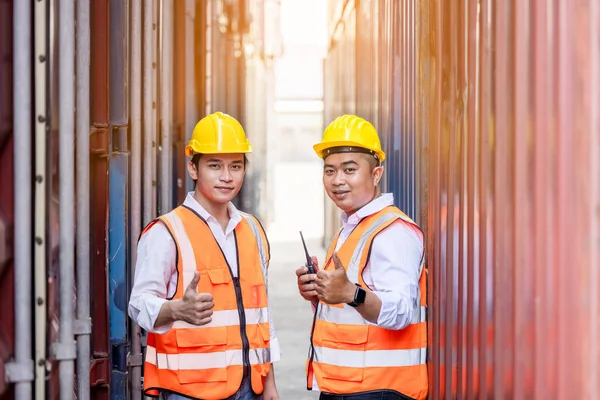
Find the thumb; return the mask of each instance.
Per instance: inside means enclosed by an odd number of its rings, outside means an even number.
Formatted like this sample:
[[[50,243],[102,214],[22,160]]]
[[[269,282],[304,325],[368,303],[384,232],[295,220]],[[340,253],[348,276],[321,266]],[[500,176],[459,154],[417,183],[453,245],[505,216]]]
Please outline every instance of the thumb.
[[[186,290],[187,291],[192,291],[195,293],[197,293],[197,287],[200,280],[200,273],[197,271],[195,271],[192,279]]]
[[[345,271],[345,268],[338,256],[336,251],[336,253],[334,253],[332,258],[334,262],[335,267],[336,271],[340,269]]]
[[[317,257],[315,256],[311,256],[311,258],[313,265],[317,271],[319,270],[319,266]]]

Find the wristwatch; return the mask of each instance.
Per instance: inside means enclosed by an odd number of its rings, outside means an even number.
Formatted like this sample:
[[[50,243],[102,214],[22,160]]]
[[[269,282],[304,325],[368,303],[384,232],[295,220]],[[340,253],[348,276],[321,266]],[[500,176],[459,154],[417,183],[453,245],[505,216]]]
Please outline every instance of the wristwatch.
[[[366,291],[356,283],[357,288],[354,296],[354,300],[352,302],[348,303],[347,304],[353,307],[356,307],[363,304],[365,300],[366,296]]]

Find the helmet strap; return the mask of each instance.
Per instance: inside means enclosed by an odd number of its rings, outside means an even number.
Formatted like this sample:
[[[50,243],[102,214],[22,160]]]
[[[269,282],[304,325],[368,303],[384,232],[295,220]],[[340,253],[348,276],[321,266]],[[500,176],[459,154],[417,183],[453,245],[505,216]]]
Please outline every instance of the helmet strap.
[[[381,165],[379,157],[375,151],[363,147],[355,146],[338,146],[329,148],[323,150],[323,159],[330,155],[340,153],[360,153],[372,155],[379,163]]]

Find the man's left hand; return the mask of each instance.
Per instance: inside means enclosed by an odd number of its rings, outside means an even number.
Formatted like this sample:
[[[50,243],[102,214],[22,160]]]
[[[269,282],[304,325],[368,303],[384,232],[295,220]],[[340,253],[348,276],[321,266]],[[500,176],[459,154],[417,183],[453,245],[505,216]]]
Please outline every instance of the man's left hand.
[[[263,391],[262,397],[260,397],[264,400],[280,400],[275,384],[271,384],[269,385],[265,384]]]
[[[320,300],[328,304],[333,304],[348,303],[353,301],[356,290],[356,286],[348,279],[345,267],[335,252],[332,258],[336,269],[330,271],[322,270],[317,273],[317,278],[316,282],[317,287],[316,291]]]
[[[266,377],[263,388],[263,393],[260,398],[264,400],[280,400],[278,393],[275,381],[273,364],[271,367]]]

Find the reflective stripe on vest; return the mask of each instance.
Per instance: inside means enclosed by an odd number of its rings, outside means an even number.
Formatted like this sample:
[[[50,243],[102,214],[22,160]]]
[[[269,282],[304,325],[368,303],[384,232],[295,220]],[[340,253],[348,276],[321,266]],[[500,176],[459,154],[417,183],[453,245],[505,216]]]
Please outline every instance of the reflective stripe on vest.
[[[198,293],[212,293],[214,306],[210,324],[199,326],[183,321],[176,321],[168,332],[161,335],[149,333],[145,362],[144,388],[147,395],[157,395],[159,390],[163,389],[200,399],[221,399],[229,397],[239,389],[244,372],[244,364],[250,375],[252,388],[255,393],[262,393],[264,379],[270,368],[270,337],[266,280],[269,257],[269,246],[261,226],[255,218],[244,213],[242,220],[235,229],[239,274],[234,279],[224,255],[205,221],[191,209],[181,206],[150,224],[142,235],[155,223],[163,223],[172,235],[177,251],[177,288],[173,299],[180,299],[193,278],[195,271],[200,271]]]
[[[426,272],[423,258],[420,268],[419,286],[417,292],[417,302],[412,311],[411,323],[403,330],[391,330],[382,328],[364,319],[356,309],[346,304],[331,304],[319,303],[316,318],[312,344],[314,348],[313,361],[308,363],[308,386],[312,388],[312,377],[313,373],[322,392],[341,394],[347,394],[386,389],[394,390],[416,399],[427,398],[427,377],[426,360],[427,356],[426,299]],[[338,255],[346,268],[347,275],[350,281],[370,290],[362,279],[362,274],[368,260],[372,242],[378,233],[392,224],[400,220],[419,228],[412,220],[395,207],[386,207],[385,209],[362,220],[338,251]],[[330,245],[325,263],[325,269],[333,268],[331,258],[339,236],[339,232]]]
[[[175,371],[182,370],[198,370],[216,368],[225,368],[232,365],[237,366],[243,366],[242,350],[227,350],[223,352],[176,354],[158,353],[153,346],[147,346],[146,361],[147,362],[156,366],[160,369],[167,369]],[[270,361],[270,353],[268,348],[261,349],[250,349],[250,364],[262,364]]]

